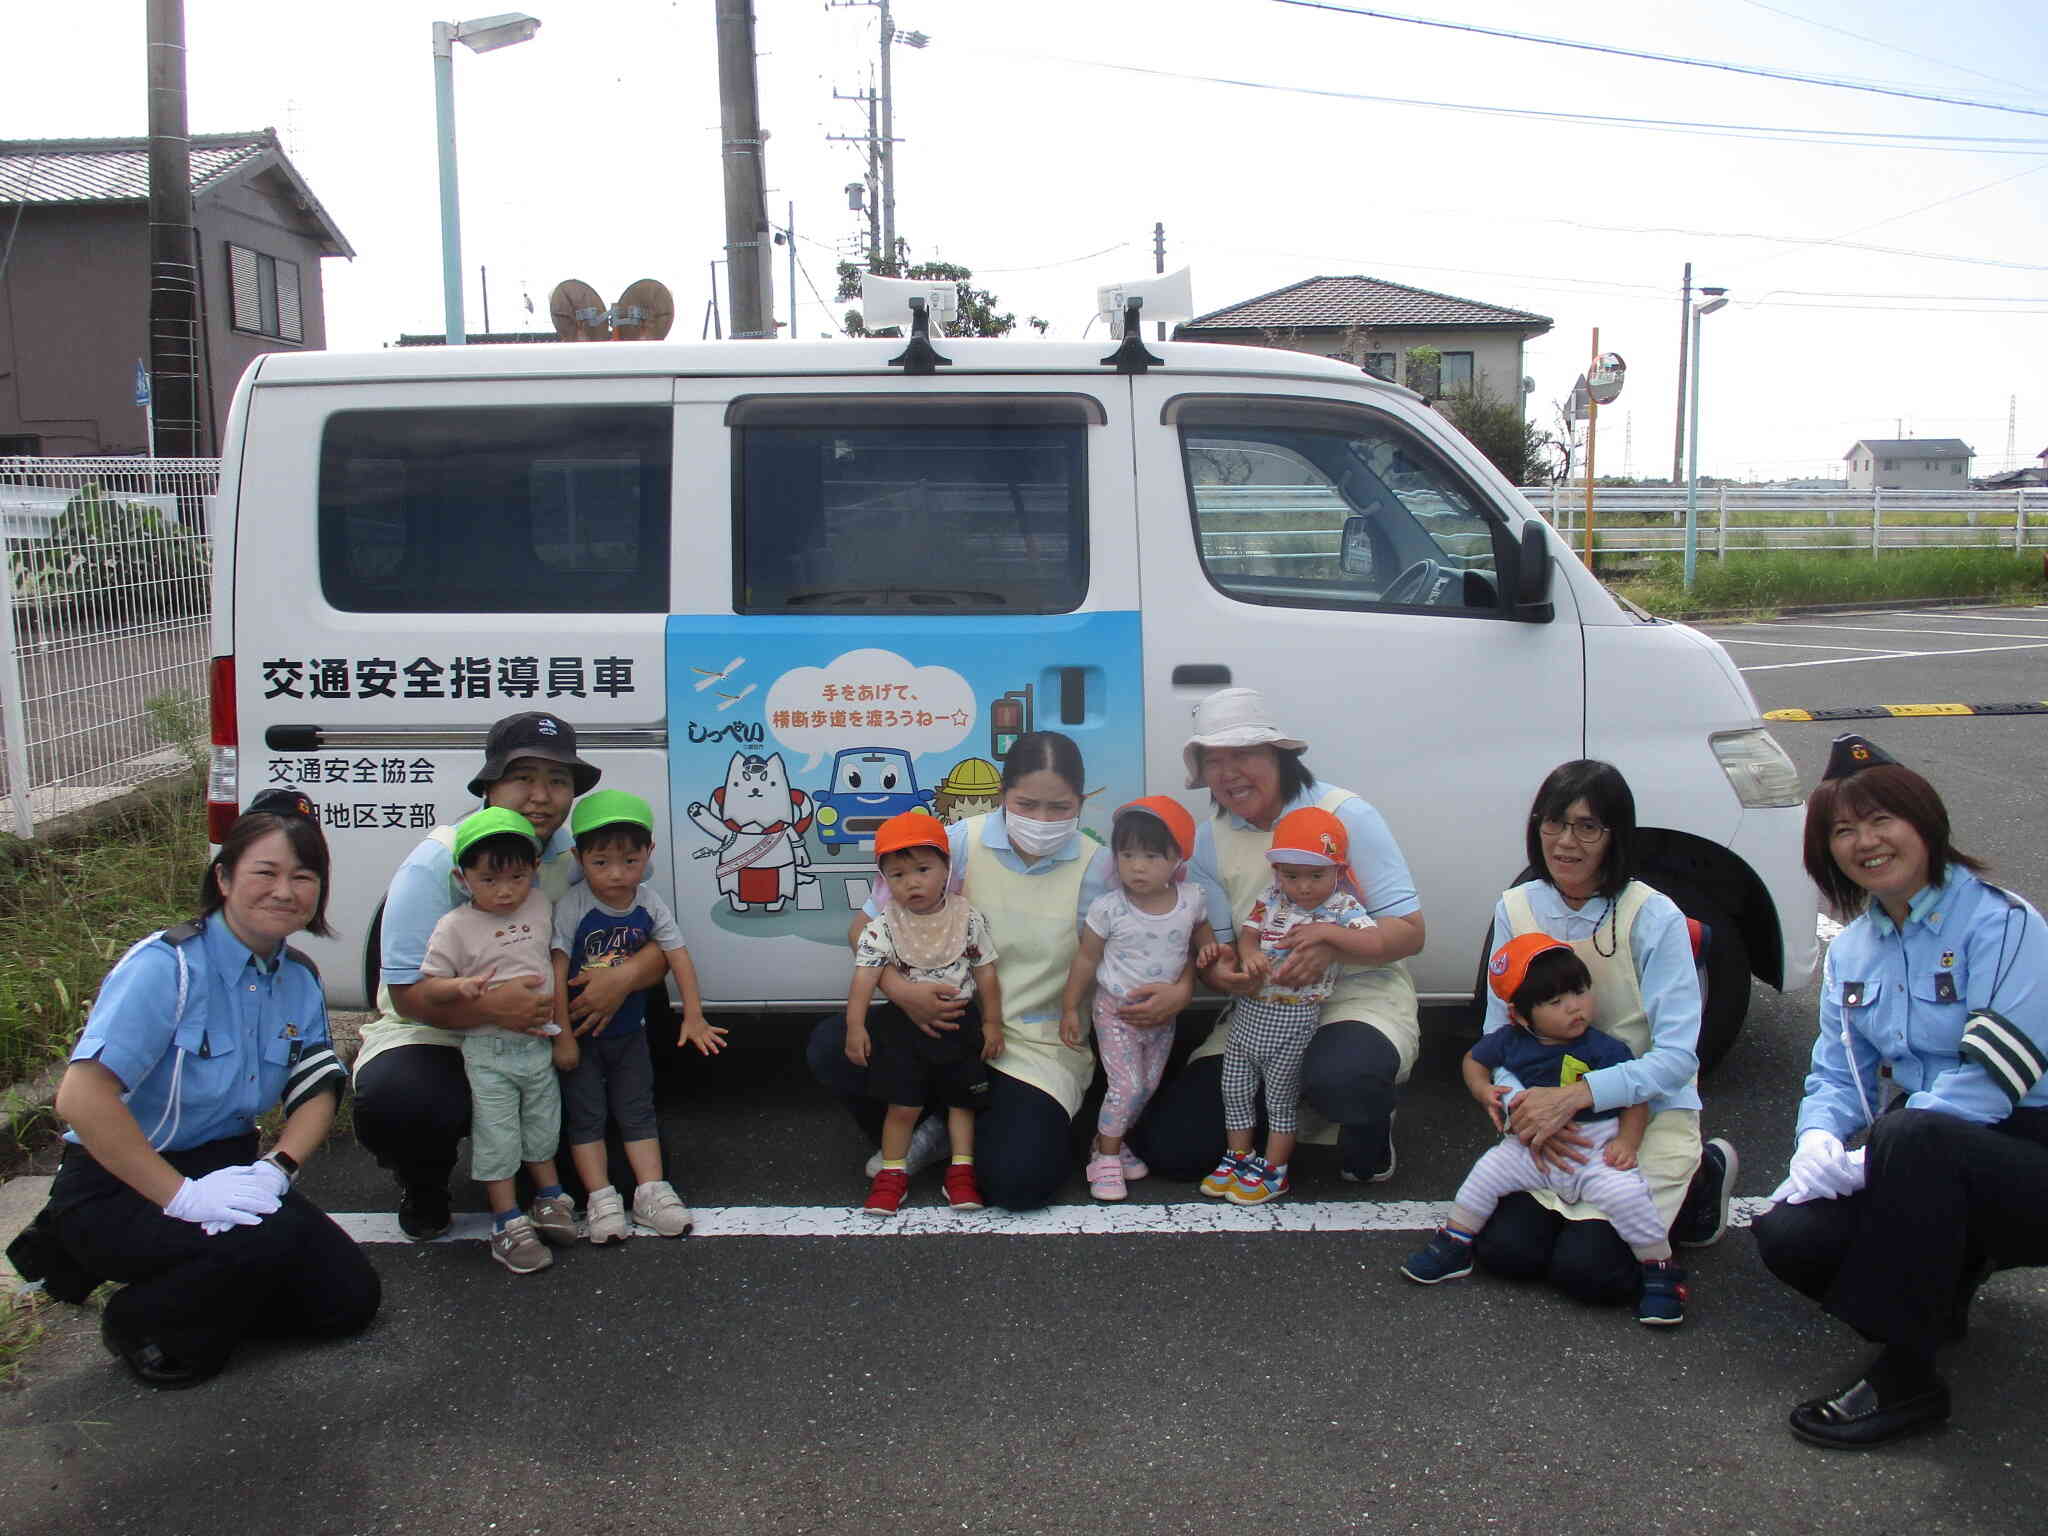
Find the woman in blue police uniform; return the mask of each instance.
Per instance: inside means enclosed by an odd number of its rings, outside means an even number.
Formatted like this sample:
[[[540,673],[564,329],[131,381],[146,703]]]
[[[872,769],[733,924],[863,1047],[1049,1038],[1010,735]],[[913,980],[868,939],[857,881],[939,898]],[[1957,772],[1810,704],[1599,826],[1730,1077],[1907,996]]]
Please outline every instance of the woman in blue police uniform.
[[[286,813],[252,807],[231,827],[203,881],[200,917],[135,944],[106,978],[59,1090],[55,1107],[71,1127],[44,1221],[61,1253],[87,1277],[127,1282],[105,1305],[102,1339],[142,1382],[163,1388],[188,1387],[217,1373],[243,1336],[342,1336],[364,1329],[380,1304],[379,1278],[353,1241],[291,1184],[328,1133],[348,1078],[330,1048],[323,993],[314,967],[284,942],[301,928],[325,935],[329,854],[309,801],[280,792]],[[274,1150],[260,1159],[256,1117],[281,1102],[285,1116]]]
[[[2031,904],[1979,878],[1980,862],[1952,847],[1947,811],[1929,782],[1858,736],[1843,736],[1808,804],[1804,864],[1843,916],[1861,912],[1831,944],[1822,976],[1820,1025],[1797,1121],[1797,1147],[1773,1208],[1754,1224],[1761,1256],[1774,1273],[1883,1348],[1858,1379],[1838,1392],[1801,1403],[1790,1413],[1791,1432],[1805,1441],[1842,1449],[1876,1445],[1949,1416],[1949,1390],[1933,1368],[1937,1346],[1962,1336],[1971,1294],[1993,1267],[2048,1264],[2048,927]],[[1868,1127],[1868,1146],[1849,1153],[1843,1143]]]

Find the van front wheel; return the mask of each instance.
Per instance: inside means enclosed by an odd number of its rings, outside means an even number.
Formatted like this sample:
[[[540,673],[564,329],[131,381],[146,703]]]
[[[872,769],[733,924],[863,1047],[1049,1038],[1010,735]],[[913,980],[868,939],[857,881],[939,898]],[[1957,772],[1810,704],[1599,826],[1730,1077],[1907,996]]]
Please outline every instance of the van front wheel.
[[[1649,882],[1666,895],[1688,916],[1704,925],[1711,932],[1705,953],[1698,957],[1698,968],[1703,997],[1702,1023],[1697,1050],[1702,1075],[1712,1070],[1725,1056],[1741,1032],[1749,1006],[1752,980],[1745,936],[1731,914],[1715,900],[1676,882],[1667,882],[1650,873]]]

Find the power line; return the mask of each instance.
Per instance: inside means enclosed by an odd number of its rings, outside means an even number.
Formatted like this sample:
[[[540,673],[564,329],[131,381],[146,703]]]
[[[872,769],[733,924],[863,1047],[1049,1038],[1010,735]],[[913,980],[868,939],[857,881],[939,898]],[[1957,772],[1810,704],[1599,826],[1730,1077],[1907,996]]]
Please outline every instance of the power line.
[[[2048,139],[2005,136],[1944,135],[1677,120],[1393,96],[1164,69],[1122,63],[1039,54],[1031,55],[1051,61],[1150,77],[1328,99],[1635,130],[1836,147],[2033,156],[2048,148]]]
[[[1743,0],[1753,7],[1795,22],[1856,40],[1881,49],[2010,87],[2028,95],[2041,95],[2037,88],[1963,65],[1924,54],[1879,39],[1768,4],[1763,0]]]
[[[1084,255],[1036,265],[1005,268],[976,268],[977,275],[1007,274],[1047,270],[1077,264],[1130,246],[1133,242],[1126,240]]]
[[[2048,109],[1983,101],[1925,90],[1908,89],[1754,65],[1662,53],[1516,31],[1507,29],[1338,4],[1330,0],[1271,0],[1278,4],[1295,7],[1620,57],[1710,69],[1718,71],[1943,104],[2048,118]]]

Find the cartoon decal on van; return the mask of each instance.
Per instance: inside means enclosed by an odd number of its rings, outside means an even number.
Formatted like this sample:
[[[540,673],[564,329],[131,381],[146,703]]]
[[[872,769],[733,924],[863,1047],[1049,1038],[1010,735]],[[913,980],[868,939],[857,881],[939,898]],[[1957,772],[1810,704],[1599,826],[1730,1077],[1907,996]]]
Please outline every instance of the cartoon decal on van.
[[[1142,787],[1142,713],[1135,613],[1094,613],[1013,619],[970,617],[925,620],[748,616],[745,661],[732,660],[733,619],[671,615],[668,626],[670,800],[690,856],[675,859],[678,914],[703,913],[717,926],[757,939],[785,936],[845,948],[847,924],[879,877],[872,856],[874,829],[890,816],[920,806],[951,822],[996,809],[1003,758],[1019,735],[1035,727],[1065,730],[1083,749],[1091,791],[1084,818],[1099,821]],[[748,965],[777,962],[750,948]]]
[[[808,796],[788,784],[785,763],[780,753],[767,757],[736,751],[729,760],[723,785],[710,793],[710,804],[692,803],[686,814],[706,835],[718,839],[716,875],[719,889],[735,913],[757,906],[778,913],[801,885],[815,883],[807,870],[811,858],[802,838],[813,820]]]
[[[919,789],[911,757],[899,747],[869,746],[841,750],[835,755],[830,785],[817,795],[815,821],[822,846],[828,855],[837,857],[845,847],[871,843],[876,829],[892,816],[910,810],[930,807],[932,792]]]

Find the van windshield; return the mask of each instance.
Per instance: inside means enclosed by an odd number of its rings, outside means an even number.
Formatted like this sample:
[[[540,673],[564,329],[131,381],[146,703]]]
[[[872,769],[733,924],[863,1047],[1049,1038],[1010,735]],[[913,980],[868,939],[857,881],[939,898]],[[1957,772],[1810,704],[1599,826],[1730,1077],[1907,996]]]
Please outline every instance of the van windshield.
[[[933,411],[925,421],[896,401],[864,418],[859,402],[842,402],[807,423],[739,420],[736,453],[740,557],[735,609],[741,613],[851,611],[872,614],[1041,614],[1073,611],[1086,596],[1087,578],[1085,427],[1080,421],[1048,421],[1005,409]]]

